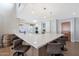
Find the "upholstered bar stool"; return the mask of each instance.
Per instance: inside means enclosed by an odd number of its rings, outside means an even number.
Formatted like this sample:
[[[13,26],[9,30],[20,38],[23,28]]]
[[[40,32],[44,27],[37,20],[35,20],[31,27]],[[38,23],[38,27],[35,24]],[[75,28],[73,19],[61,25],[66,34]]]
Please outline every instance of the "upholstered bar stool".
[[[66,45],[66,41],[67,41],[65,37],[63,36],[60,37],[49,43],[61,43],[61,48],[63,51],[67,51],[67,48],[65,47]]]
[[[22,45],[23,40],[19,39],[15,40],[13,42],[13,48],[12,49],[16,51],[14,52],[13,56],[20,56],[20,55],[24,56],[25,52],[26,52],[30,49],[30,45]]]
[[[65,48],[66,44],[66,38],[62,37],[61,37],[57,39],[57,42],[62,44],[62,48],[60,48],[64,51],[68,51],[67,50],[66,46]]]
[[[47,46],[47,52],[49,56],[53,55],[54,56],[63,56],[64,55],[62,50],[61,49],[61,44],[59,43],[49,43]]]
[[[3,34],[0,41],[0,48],[1,48],[5,47],[3,45]]]

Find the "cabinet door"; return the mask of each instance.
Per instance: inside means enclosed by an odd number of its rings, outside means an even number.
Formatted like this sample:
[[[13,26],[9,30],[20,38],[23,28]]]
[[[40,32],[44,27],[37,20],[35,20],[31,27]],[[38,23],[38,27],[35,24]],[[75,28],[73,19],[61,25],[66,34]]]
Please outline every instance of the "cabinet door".
[[[50,21],[47,21],[41,24],[43,25],[41,26],[43,31],[44,29],[46,33],[49,33],[50,31]]]

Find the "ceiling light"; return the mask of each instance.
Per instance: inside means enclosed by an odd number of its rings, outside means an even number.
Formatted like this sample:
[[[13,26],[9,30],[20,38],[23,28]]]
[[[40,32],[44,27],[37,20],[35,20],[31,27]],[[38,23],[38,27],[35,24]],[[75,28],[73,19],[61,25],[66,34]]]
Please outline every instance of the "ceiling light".
[[[46,10],[46,8],[42,8],[45,10]]]
[[[45,18],[46,18],[46,16],[42,17]]]
[[[38,26],[38,24],[35,25]]]
[[[32,14],[34,14],[34,11],[32,11]]]
[[[76,12],[71,13],[75,16],[76,14]]]
[[[34,23],[38,22],[36,21],[38,20],[33,20]]]

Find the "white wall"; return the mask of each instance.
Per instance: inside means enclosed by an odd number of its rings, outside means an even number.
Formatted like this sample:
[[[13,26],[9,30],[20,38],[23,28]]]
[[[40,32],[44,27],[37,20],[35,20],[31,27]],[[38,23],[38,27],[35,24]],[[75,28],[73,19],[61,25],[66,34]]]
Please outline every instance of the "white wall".
[[[51,29],[50,21],[47,21],[46,24],[46,32],[49,33],[50,33]]]
[[[70,22],[71,24],[71,41],[74,42],[76,41],[75,32],[75,19],[73,18],[68,18],[66,19],[61,19],[57,20],[57,33],[61,33],[61,23],[64,22]]]
[[[3,28],[2,22],[3,18],[0,14],[0,38],[1,40],[2,32],[2,26]]]
[[[79,18],[77,17],[78,18],[74,18],[75,24],[75,28],[74,26],[75,30],[75,39],[76,37],[75,41],[78,42],[79,42]]]
[[[3,18],[0,14],[0,33],[2,30],[2,22]]]
[[[57,20],[52,18],[50,26],[51,26],[51,31],[49,32],[53,33],[57,33],[57,26],[55,25],[57,25],[56,21]]]
[[[3,4],[5,3],[1,4],[0,2],[0,36],[1,38],[2,34],[6,33],[4,34],[8,33],[12,33],[10,32],[14,31],[15,27],[16,29],[16,23],[17,25],[16,21],[17,22],[15,18],[16,18],[15,8],[15,4],[11,4],[7,3]]]
[[[12,9],[10,14],[4,17],[5,19],[4,21],[3,19],[3,24],[4,26],[3,27],[4,31],[2,32],[7,33],[12,33],[10,32],[14,31],[14,28],[15,30],[17,23],[16,16],[15,5]]]

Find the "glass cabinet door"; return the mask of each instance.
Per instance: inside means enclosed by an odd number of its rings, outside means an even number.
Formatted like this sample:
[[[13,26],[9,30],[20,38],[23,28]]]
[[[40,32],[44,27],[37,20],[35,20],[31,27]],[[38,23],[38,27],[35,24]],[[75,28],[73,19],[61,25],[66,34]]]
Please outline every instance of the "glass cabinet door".
[[[42,33],[49,33],[51,28],[50,29],[51,25],[50,27],[50,21],[46,21],[46,22],[41,23],[41,27]]]

